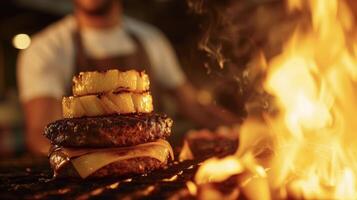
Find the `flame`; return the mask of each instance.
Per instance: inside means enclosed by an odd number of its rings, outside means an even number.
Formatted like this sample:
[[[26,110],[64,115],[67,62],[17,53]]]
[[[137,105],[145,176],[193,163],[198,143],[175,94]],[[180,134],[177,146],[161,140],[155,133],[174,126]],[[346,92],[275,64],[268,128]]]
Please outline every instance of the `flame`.
[[[247,153],[240,157],[233,155],[222,158],[211,158],[203,162],[196,174],[194,179],[197,186],[205,192],[209,192],[213,194],[219,194],[216,188],[211,185],[211,183],[223,182],[234,175],[240,175],[237,178],[237,182],[240,186],[239,188],[247,199],[253,199],[270,200],[269,187],[266,178],[266,172],[264,168],[256,163],[255,159],[251,153]],[[235,194],[231,194],[236,198],[229,198],[226,196],[212,199],[237,199],[236,197],[239,193]],[[256,191],[260,191],[257,193]]]
[[[311,28],[305,29],[298,27],[294,34],[285,46],[282,53],[270,61],[264,86],[265,90],[276,97],[276,104],[280,111],[279,115],[275,117],[269,117],[269,125],[274,130],[275,154],[272,164],[272,185],[277,188],[286,186],[287,182],[293,178],[294,192],[299,191],[303,197],[308,198],[320,197],[327,193],[329,198],[357,198],[354,177],[357,171],[356,164],[357,157],[353,155],[356,150],[353,134],[356,129],[355,113],[357,114],[355,87],[357,64],[353,45],[354,39],[347,36],[351,30],[351,14],[344,2],[335,0],[327,1],[323,0],[301,1],[289,1],[289,10],[302,9],[306,3],[311,13]]]
[[[197,187],[193,182],[189,181],[185,183],[187,184],[186,185],[190,194],[194,196],[197,195]]]
[[[268,61],[266,69],[266,78],[262,87],[275,98],[274,104],[277,108],[279,114],[263,114],[264,121],[253,117],[247,118],[241,128],[241,139],[239,149],[235,155],[222,159],[214,165],[208,163],[201,166],[200,170],[209,166],[220,172],[210,172],[220,174],[225,177],[229,174],[241,172],[241,166],[236,163],[235,170],[222,166],[224,162],[237,163],[248,152],[252,152],[255,156],[266,149],[272,148],[274,153],[269,162],[259,163],[271,169],[268,174],[271,190],[284,191],[277,193],[280,198],[285,198],[287,194],[300,198],[356,199],[357,195],[357,139],[355,135],[357,128],[357,94],[356,90],[357,72],[357,42],[354,36],[353,21],[352,14],[344,0],[287,0],[287,11],[292,12],[308,12],[311,17],[311,22],[302,21],[284,46],[281,53]],[[210,175],[206,175],[195,181],[204,181]],[[263,145],[258,141],[264,141]]]
[[[195,176],[195,182],[198,184],[202,184],[212,182],[221,182],[225,180],[233,175],[237,174],[242,173],[244,168],[242,163],[234,156],[228,156],[223,159],[213,158],[206,160],[199,169]]]
[[[184,140],[183,146],[180,152],[179,157],[179,161],[181,162],[185,160],[193,160],[194,158],[193,154],[187,140]]]

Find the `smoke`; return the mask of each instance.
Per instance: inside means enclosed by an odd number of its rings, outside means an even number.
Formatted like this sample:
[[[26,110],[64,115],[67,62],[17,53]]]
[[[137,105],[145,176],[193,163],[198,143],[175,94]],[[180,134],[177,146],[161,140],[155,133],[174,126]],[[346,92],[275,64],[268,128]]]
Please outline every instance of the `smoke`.
[[[201,20],[200,26],[202,33],[197,45],[197,48],[205,55],[203,64],[207,73],[213,81],[215,85],[215,95],[218,102],[237,114],[244,115],[246,110],[246,104],[251,98],[259,99],[258,104],[248,106],[253,110],[262,110],[267,108],[268,95],[267,95],[257,87],[264,77],[264,68],[266,65],[265,59],[263,55],[272,55],[276,52],[279,52],[279,45],[276,45],[284,38],[274,36],[274,34],[284,34],[285,30],[291,30],[288,28],[277,28],[273,20],[278,20],[277,8],[284,5],[279,1],[262,1],[244,0],[240,1],[232,0],[187,0],[187,4],[190,10],[195,16],[199,16]],[[277,32],[269,33],[270,29],[281,30]],[[268,52],[264,52],[264,49],[268,49]],[[254,108],[259,106],[259,109]]]
[[[225,69],[226,65],[231,63],[240,64],[239,60],[246,56],[245,53],[248,53],[254,45],[252,41],[242,33],[244,30],[244,25],[238,22],[241,17],[242,9],[244,5],[238,1],[224,0],[188,0],[188,5],[192,12],[202,17],[202,22],[201,27],[203,31],[201,39],[198,43],[198,48],[204,52],[205,52],[210,62],[210,67],[216,67],[220,69]]]

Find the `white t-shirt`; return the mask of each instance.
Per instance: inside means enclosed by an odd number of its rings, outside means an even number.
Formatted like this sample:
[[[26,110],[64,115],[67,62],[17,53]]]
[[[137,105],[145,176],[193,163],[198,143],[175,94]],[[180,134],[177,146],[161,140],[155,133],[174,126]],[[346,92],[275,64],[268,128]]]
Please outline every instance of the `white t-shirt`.
[[[32,39],[32,43],[29,48],[20,52],[18,63],[18,69],[17,73],[20,99],[23,103],[37,97],[54,97],[59,99],[65,94],[65,90],[72,82],[72,78],[75,68],[75,48],[72,35],[77,26],[76,21],[74,16],[70,15],[51,25],[41,32],[35,35]],[[136,34],[147,52],[155,79],[163,86],[168,89],[172,89],[184,83],[185,77],[181,70],[173,49],[168,41],[161,32],[151,26],[128,17],[124,17],[123,22],[123,26],[118,26],[108,29],[101,30],[95,29],[84,29],[81,33],[83,45],[87,55],[93,58],[103,58],[115,55],[123,55],[132,54],[137,49],[136,44],[128,34],[126,29]]]

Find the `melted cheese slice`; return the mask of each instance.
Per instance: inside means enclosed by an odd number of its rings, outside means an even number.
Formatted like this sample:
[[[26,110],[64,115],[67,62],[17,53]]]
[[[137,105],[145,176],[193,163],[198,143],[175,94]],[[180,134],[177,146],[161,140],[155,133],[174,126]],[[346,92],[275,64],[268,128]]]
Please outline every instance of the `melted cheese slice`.
[[[64,149],[64,151],[69,157],[81,155],[77,158],[75,158],[71,161],[74,167],[80,176],[84,179],[101,168],[105,166],[114,162],[135,158],[142,157],[149,157],[157,159],[161,162],[165,162],[169,155],[173,160],[173,154],[172,149],[170,145],[166,140],[160,140],[153,142],[143,144],[130,147],[118,148],[89,149],[88,150],[80,149],[82,150]]]

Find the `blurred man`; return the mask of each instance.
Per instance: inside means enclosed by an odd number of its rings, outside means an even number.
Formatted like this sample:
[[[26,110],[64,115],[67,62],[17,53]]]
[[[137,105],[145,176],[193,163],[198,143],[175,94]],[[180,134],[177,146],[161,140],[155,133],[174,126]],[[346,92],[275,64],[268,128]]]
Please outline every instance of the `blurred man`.
[[[35,36],[29,49],[21,52],[18,62],[18,81],[20,97],[23,104],[27,131],[26,136],[27,146],[33,153],[47,153],[50,144],[42,135],[44,127],[48,122],[61,118],[61,97],[70,94],[73,75],[81,71],[100,70],[115,68],[122,70],[134,68],[138,70],[145,70],[149,73],[154,90],[158,86],[173,94],[181,111],[198,124],[208,127],[213,127],[224,124],[232,124],[238,120],[232,115],[214,106],[199,104],[196,98],[195,90],[188,82],[180,68],[172,48],[163,34],[153,27],[123,15],[121,2],[117,0],[74,0],[74,14],[68,16],[47,28]]]

